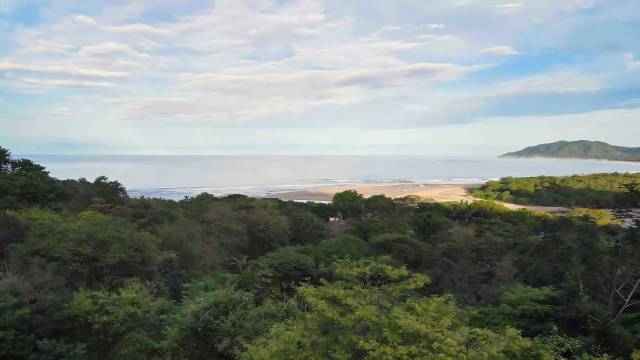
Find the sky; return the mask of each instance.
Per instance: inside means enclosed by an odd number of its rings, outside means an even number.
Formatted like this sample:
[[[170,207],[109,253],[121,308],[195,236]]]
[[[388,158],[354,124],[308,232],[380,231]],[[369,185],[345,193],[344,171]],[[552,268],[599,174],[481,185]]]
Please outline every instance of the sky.
[[[640,146],[640,6],[637,0],[229,0],[109,0],[0,0],[0,145],[21,154],[296,154],[495,155],[530,145],[561,140],[599,140],[623,146]]]

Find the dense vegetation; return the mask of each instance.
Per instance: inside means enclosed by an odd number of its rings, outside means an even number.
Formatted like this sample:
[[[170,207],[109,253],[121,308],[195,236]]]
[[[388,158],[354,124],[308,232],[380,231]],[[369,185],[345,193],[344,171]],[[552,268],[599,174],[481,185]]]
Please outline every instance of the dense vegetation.
[[[611,174],[600,174],[560,177],[551,177],[547,176],[524,178],[503,178],[498,181],[490,181],[478,189],[472,190],[470,194],[484,199],[501,201],[527,205],[603,208],[611,209],[624,207],[631,208],[640,208],[640,197],[636,196],[640,188],[640,173],[615,173]]]
[[[561,141],[548,144],[544,144],[528,147],[522,150],[502,155],[504,157],[536,157],[559,158],[571,158],[594,159],[610,160],[629,161],[640,161],[640,148],[635,148],[615,146],[603,142],[582,140],[573,142]]]
[[[366,199],[354,192],[340,193],[333,204],[304,204],[236,195],[219,198],[204,194],[177,202],[157,199],[130,199],[120,184],[102,177],[94,181],[61,181],[51,178],[43,168],[25,160],[11,160],[5,150],[0,161],[0,359],[543,359],[595,359],[638,358],[640,346],[640,232],[637,227],[601,226],[585,215],[573,218],[509,211],[491,202],[434,204],[412,197],[393,200],[380,195]],[[346,221],[325,222],[339,211]]]

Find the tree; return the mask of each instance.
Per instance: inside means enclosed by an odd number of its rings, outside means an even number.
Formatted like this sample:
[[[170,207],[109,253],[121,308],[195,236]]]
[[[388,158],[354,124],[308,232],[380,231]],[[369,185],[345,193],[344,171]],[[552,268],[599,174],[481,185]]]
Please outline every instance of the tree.
[[[302,209],[294,209],[288,211],[286,215],[288,219],[289,227],[291,238],[289,242],[293,245],[299,245],[316,244],[327,237],[328,233],[328,229],[325,221],[313,213]]]
[[[26,159],[10,160],[8,171],[0,172],[0,209],[8,208],[12,209],[36,205],[47,206],[64,198],[64,193],[60,183],[49,175],[45,168]],[[6,164],[1,166],[6,168]]]
[[[365,200],[365,208],[367,213],[371,213],[375,216],[383,216],[390,215],[395,209],[396,205],[394,201],[390,198],[383,195],[373,195]]]
[[[519,329],[526,329],[527,336],[536,336],[552,330],[554,318],[552,316],[556,307],[559,293],[556,289],[549,287],[536,288],[525,286],[519,284],[514,287],[507,290],[502,294],[500,301],[500,305],[496,307],[488,307],[480,310],[481,319],[479,324],[493,328],[501,328],[508,326]]]
[[[105,358],[142,359],[151,357],[160,353],[160,342],[162,338],[162,328],[165,324],[164,316],[170,312],[171,306],[169,302],[155,297],[153,289],[138,282],[131,282],[113,294],[103,291],[81,290],[75,294],[66,307],[67,316],[73,327],[73,331],[76,339],[80,339],[87,344],[89,353],[96,358]]]
[[[267,292],[267,295],[277,296],[282,294],[286,295],[292,293],[293,290],[302,283],[311,279],[316,273],[316,266],[313,258],[302,253],[295,248],[289,247],[285,247],[274,251],[258,259],[250,264],[248,272],[242,275],[244,279],[253,278],[253,284],[249,285],[253,288],[254,292],[261,294]]]
[[[406,265],[412,269],[416,269],[422,266],[423,256],[425,249],[425,244],[409,236],[400,234],[385,234],[374,237],[370,242],[370,246],[377,255],[388,255],[401,264]]]
[[[25,241],[12,251],[12,258],[25,269],[31,264],[43,266],[61,275],[75,287],[104,288],[109,289],[116,287],[128,278],[134,277],[149,279],[154,278],[160,253],[156,247],[157,240],[149,234],[137,232],[131,225],[121,220],[117,220],[102,214],[88,211],[69,217],[38,211],[30,211],[21,214],[29,221],[29,229]]]
[[[382,261],[368,260],[352,261],[338,261],[335,273],[336,281],[331,283],[325,281],[319,286],[304,285],[297,290],[304,312],[289,322],[276,325],[266,338],[256,340],[242,356],[247,359],[404,359],[476,359],[480,358],[503,359],[541,359],[549,355],[539,344],[521,337],[516,330],[507,329],[497,333],[489,330],[469,327],[461,310],[457,308],[450,297],[416,297],[414,293],[429,281],[424,275],[413,274],[404,268],[395,268]]]
[[[169,331],[170,354],[173,358],[188,359],[235,359],[248,343],[265,332],[275,323],[285,321],[295,309],[290,303],[279,303],[267,302],[257,307],[253,297],[250,293],[229,288],[224,288],[203,294],[190,303],[186,304],[178,316],[176,324]]]
[[[313,257],[318,265],[323,265],[328,266],[338,259],[350,258],[353,259],[360,259],[369,256],[371,254],[366,242],[359,238],[349,235],[344,235],[342,236],[336,237],[324,240],[319,244],[311,249],[310,253]]]
[[[247,245],[244,250],[247,255],[252,258],[256,258],[269,252],[279,247],[288,245],[290,236],[288,220],[285,216],[279,214],[274,210],[262,208],[240,210],[238,218],[244,225],[246,229],[248,238]]]
[[[432,242],[435,234],[450,225],[451,221],[445,217],[435,212],[420,212],[413,217],[412,222],[413,228],[416,235],[419,239],[425,242]]]
[[[0,174],[2,173],[6,173],[9,171],[10,167],[11,155],[9,151],[7,149],[0,147]]]
[[[363,196],[354,190],[348,190],[334,194],[333,199],[333,204],[342,214],[345,218],[352,217],[363,216],[364,200]]]

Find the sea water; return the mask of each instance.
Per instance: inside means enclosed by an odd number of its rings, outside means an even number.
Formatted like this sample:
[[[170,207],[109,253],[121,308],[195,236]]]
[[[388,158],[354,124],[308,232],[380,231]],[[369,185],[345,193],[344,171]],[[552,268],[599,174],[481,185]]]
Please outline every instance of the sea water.
[[[640,163],[590,160],[522,159],[507,159],[491,157],[377,156],[142,156],[112,155],[108,156],[82,155],[23,155],[47,167],[52,176],[62,179],[75,179],[83,177],[90,180],[102,175],[121,182],[128,190],[130,196],[141,196],[177,199],[206,192],[216,195],[241,194],[252,196],[261,196],[281,192],[305,190],[316,187],[359,184],[405,182],[409,181],[428,184],[445,184],[478,183],[507,176],[517,177],[547,175],[553,176],[610,172],[640,172]]]

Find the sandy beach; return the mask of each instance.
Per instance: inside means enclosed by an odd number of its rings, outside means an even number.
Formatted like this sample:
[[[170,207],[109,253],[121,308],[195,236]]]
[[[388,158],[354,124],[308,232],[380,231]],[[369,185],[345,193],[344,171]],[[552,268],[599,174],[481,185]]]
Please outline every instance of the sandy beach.
[[[309,190],[301,191],[286,192],[269,195],[268,197],[277,198],[283,200],[312,201],[330,201],[335,193],[347,190],[355,190],[367,197],[374,195],[384,195],[393,198],[398,198],[410,195],[413,195],[439,202],[456,201],[472,201],[476,199],[468,194],[467,190],[481,186],[481,184],[421,184],[410,182],[405,183],[383,184],[357,185],[313,188]]]
[[[266,197],[290,201],[331,201],[335,193],[347,190],[355,190],[367,197],[375,195],[384,195],[393,198],[398,198],[410,195],[418,196],[427,200],[439,202],[453,202],[466,201],[471,202],[479,200],[468,193],[469,190],[482,186],[482,184],[422,184],[410,182],[404,183],[360,185],[350,185],[331,187],[321,187],[303,191],[296,191],[273,194]],[[527,209],[533,211],[557,213],[564,213],[569,211],[569,208],[559,207],[551,207],[528,205],[521,205],[509,203],[497,202],[511,210]]]

